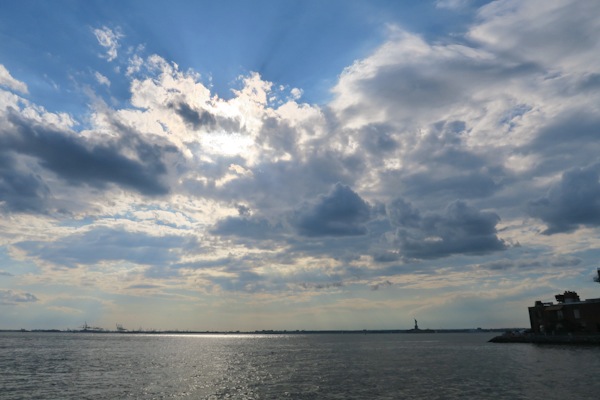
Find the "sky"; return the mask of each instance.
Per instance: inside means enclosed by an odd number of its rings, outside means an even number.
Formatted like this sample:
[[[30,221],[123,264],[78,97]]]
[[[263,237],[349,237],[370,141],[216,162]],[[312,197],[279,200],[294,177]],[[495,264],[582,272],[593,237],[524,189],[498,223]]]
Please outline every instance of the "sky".
[[[529,327],[527,307],[570,289],[578,292],[582,299],[600,297],[600,287],[594,282],[600,249],[600,2],[560,0],[302,1],[40,1],[4,0],[0,7],[0,329],[74,329],[86,323],[104,328],[201,330],[410,329],[416,317],[421,328]]]

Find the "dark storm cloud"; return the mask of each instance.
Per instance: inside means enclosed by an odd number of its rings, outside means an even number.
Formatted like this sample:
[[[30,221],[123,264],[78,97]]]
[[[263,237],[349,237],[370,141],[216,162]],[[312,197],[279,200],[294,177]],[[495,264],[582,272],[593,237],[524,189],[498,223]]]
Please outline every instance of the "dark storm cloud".
[[[383,252],[377,252],[372,255],[374,261],[380,263],[384,263],[395,262],[401,259],[401,255],[397,252],[389,251],[385,251]]]
[[[415,200],[444,204],[456,199],[474,199],[490,197],[496,193],[514,178],[502,165],[502,160],[498,154],[480,154],[468,149],[464,142],[469,130],[465,121],[455,120],[435,122],[429,126],[428,132],[422,135],[418,142],[412,143],[410,151],[402,158],[406,166],[400,169],[385,169],[379,174],[385,190],[391,189],[390,195],[399,190],[407,197]],[[417,166],[414,173],[407,166]]]
[[[2,167],[16,155],[32,156],[41,167],[54,173],[72,185],[87,185],[98,188],[103,188],[108,184],[114,184],[132,189],[146,195],[164,195],[170,190],[160,179],[166,172],[166,167],[161,157],[166,153],[177,151],[172,145],[148,143],[133,131],[121,132],[122,136],[117,140],[100,143],[94,143],[79,136],[61,131],[49,125],[45,126],[19,116],[13,109],[8,118],[11,124],[3,128],[0,137],[0,170],[3,174],[2,189],[9,196],[22,195],[25,200],[33,203],[31,209],[35,206],[35,198],[41,199],[45,189],[39,177],[16,170],[12,172]],[[31,185],[29,191],[13,183],[18,178],[27,179]],[[134,153],[137,159],[133,159],[123,155],[123,150],[128,150]],[[17,210],[16,200],[9,203]]]
[[[596,162],[600,149],[600,118],[596,115],[590,113],[580,112],[556,116],[551,123],[541,128],[533,141],[519,150],[525,153],[541,154],[542,158],[535,170],[540,173],[545,173],[563,170],[565,165],[587,165]]]
[[[29,241],[17,243],[16,246],[31,256],[61,266],[71,268],[79,264],[90,265],[105,261],[124,261],[139,264],[161,266],[178,261],[180,256],[180,252],[192,250],[196,245],[194,241],[187,238],[173,235],[167,236],[152,236],[145,233],[136,233],[123,230],[104,227],[100,227],[81,233],[76,233],[52,242]]]
[[[396,241],[403,256],[410,258],[427,259],[445,257],[454,254],[483,254],[506,249],[505,243],[497,237],[496,225],[499,221],[499,217],[495,213],[479,211],[461,201],[457,201],[448,205],[444,214],[431,213],[422,215],[407,202],[399,198],[389,206],[389,214],[392,225],[396,226]]]
[[[0,305],[15,305],[20,303],[38,302],[38,298],[34,295],[30,293],[14,291],[12,290],[0,290]]]
[[[0,149],[0,208],[8,211],[25,212],[44,212],[46,201],[51,192],[40,176],[32,172],[22,170],[12,155],[5,152]]]
[[[369,205],[357,194],[350,187],[337,183],[327,195],[321,195],[314,202],[302,204],[295,212],[292,218],[292,223],[301,235],[308,236],[346,236],[363,235],[367,233],[365,223],[369,220],[370,210]]]
[[[561,181],[556,185],[552,187],[546,196],[529,203],[529,211],[531,216],[541,219],[547,225],[547,229],[542,233],[550,234],[573,231],[582,226],[594,227],[600,225],[600,165],[594,165],[587,168],[576,168],[563,173]]]
[[[391,254],[387,254],[389,250],[387,243],[382,243],[381,239],[391,228],[389,221],[385,213],[385,205],[379,203],[369,204],[369,219],[359,227],[364,229],[365,233],[360,235],[323,235],[319,236],[297,235],[280,235],[281,239],[285,241],[286,251],[279,260],[282,263],[293,263],[295,259],[307,257],[321,257],[334,259],[339,262],[348,264],[359,260],[363,256],[369,254],[382,257],[391,258]],[[288,221],[293,222],[293,214],[291,219],[288,215]],[[343,267],[349,272],[349,265]]]
[[[432,174],[432,172],[411,174],[402,180],[405,193],[417,198],[421,196],[434,196],[447,195],[455,198],[457,197],[470,199],[490,196],[503,186],[487,171],[472,171],[457,172],[453,175],[447,171],[440,171],[440,174]],[[442,176],[445,172],[448,176]]]
[[[387,211],[390,221],[393,226],[411,227],[415,228],[419,226],[422,220],[419,210],[413,207],[412,204],[401,198],[397,198],[387,207]]]
[[[553,151],[555,145],[567,145],[573,142],[587,142],[592,139],[596,139],[600,133],[600,119],[595,115],[584,113],[577,113],[558,116],[553,123],[542,129],[532,145],[533,148],[544,147],[549,151]]]
[[[376,154],[387,153],[395,150],[399,147],[399,143],[394,139],[391,133],[392,128],[381,124],[370,124],[363,128],[359,132],[362,148],[367,150],[372,153]]]
[[[506,174],[502,167],[494,166],[493,160],[468,150],[464,142],[464,137],[468,131],[467,124],[463,121],[455,120],[453,121],[440,121],[432,125],[429,133],[411,156],[415,160],[420,164],[427,166],[429,171],[407,175],[401,179],[406,192],[410,193],[415,197],[448,195],[449,198],[478,198],[490,196],[501,188]]]
[[[202,127],[206,127],[213,128],[216,124],[216,119],[214,115],[204,109],[200,112],[192,108],[191,106],[184,102],[181,102],[176,105],[171,106],[175,111],[183,120],[186,124],[196,129]]]

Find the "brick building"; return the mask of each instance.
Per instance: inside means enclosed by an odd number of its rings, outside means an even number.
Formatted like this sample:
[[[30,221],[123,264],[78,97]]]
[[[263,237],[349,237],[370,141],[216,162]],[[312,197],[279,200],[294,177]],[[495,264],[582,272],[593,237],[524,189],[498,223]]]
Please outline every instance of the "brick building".
[[[593,299],[581,300],[576,292],[570,291],[565,291],[564,293],[555,296],[557,303],[536,301],[534,307],[529,307],[529,314],[532,331],[537,334],[544,333],[600,333],[600,298]]]

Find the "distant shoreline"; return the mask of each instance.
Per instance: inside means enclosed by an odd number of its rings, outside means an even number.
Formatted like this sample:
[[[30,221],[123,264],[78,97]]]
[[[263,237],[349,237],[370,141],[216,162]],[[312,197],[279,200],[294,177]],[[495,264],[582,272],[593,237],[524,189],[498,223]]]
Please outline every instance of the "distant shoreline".
[[[23,329],[14,329],[0,330],[0,333],[70,333],[93,334],[121,334],[125,335],[140,334],[173,335],[173,334],[184,335],[212,335],[217,334],[228,335],[276,334],[280,335],[285,334],[293,335],[300,334],[415,334],[438,333],[480,333],[503,332],[516,329],[483,329],[479,328],[475,329],[467,328],[462,329],[414,329],[402,330],[396,329],[368,330],[266,330],[244,331],[191,331],[169,330],[125,330],[121,331],[113,330],[69,330],[47,329],[33,329],[29,330]]]

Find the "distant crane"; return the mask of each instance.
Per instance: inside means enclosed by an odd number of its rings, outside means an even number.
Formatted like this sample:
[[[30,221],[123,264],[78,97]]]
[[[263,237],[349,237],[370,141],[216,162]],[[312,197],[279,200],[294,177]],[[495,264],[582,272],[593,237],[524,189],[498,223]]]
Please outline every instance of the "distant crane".
[[[81,328],[81,332],[99,332],[103,330],[102,328],[94,326],[91,326],[87,324],[87,321],[85,321],[83,325],[79,328]]]

